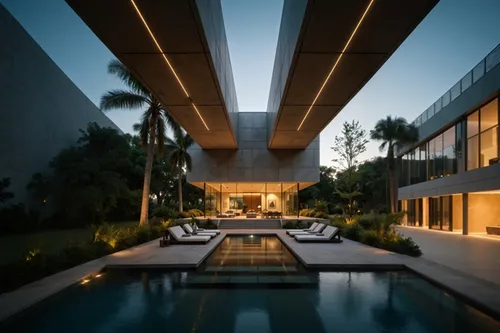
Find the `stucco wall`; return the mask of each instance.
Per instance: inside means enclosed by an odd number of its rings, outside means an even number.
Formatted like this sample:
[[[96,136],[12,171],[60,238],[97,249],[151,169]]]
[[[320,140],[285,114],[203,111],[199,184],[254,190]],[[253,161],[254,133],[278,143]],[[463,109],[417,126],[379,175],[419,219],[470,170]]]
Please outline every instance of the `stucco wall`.
[[[0,4],[0,174],[0,178],[10,177],[12,182],[9,190],[15,193],[15,198],[8,203],[22,202],[27,200],[26,186],[34,173],[46,170],[52,157],[62,149],[76,143],[81,134],[78,129],[86,129],[88,122],[97,122],[100,126],[117,128],[73,83],[38,45],[6,9]]]
[[[469,232],[477,232],[486,233],[486,226],[495,225],[500,225],[500,194],[473,194],[469,194],[468,209]]]
[[[319,182],[319,138],[316,138],[305,150],[268,150],[267,134],[268,130],[266,112],[240,112],[235,114],[239,117],[237,130],[238,150],[202,150],[197,144],[189,151],[193,161],[192,172],[188,173],[187,178],[188,182]]]

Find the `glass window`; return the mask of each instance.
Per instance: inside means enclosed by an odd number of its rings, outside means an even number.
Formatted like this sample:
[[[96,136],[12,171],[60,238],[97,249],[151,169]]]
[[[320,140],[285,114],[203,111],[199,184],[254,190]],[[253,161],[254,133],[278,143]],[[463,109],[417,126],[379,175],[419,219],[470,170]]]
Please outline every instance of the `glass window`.
[[[444,132],[443,137],[443,175],[448,176],[456,173],[456,162],[455,139],[455,128],[453,127]]]
[[[498,125],[498,99],[495,99],[480,110],[481,114],[480,127],[481,132]]]
[[[435,164],[435,174],[436,178],[443,177],[443,161],[442,157],[443,149],[443,134],[439,134],[435,139],[435,158],[434,156]]]
[[[473,137],[468,139],[467,144],[467,170],[471,170],[475,169],[479,167],[479,160],[478,156],[479,150],[479,136],[477,135]]]
[[[480,164],[481,167],[488,166],[495,163],[496,159],[498,156],[498,141],[497,132],[498,128],[496,125],[495,127],[481,133],[480,142],[481,147]]]
[[[426,151],[426,144],[424,144],[419,147],[420,152],[419,167],[419,182],[422,182],[426,180],[427,178],[427,170]]]
[[[477,111],[467,117],[467,137],[469,138],[479,133],[479,112]]]
[[[434,154],[435,140],[433,139],[429,141],[428,154],[428,160],[429,158],[428,167],[428,173],[429,179],[433,179],[436,178],[435,173],[435,163],[434,158],[435,158]]]

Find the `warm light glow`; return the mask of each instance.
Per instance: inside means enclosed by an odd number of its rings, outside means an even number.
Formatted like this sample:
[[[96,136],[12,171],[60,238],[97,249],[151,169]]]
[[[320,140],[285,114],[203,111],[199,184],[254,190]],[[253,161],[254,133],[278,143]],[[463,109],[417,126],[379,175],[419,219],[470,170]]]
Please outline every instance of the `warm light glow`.
[[[134,0],[130,0],[135,10],[143,23],[149,34],[151,38],[160,52],[166,63],[175,77],[180,86],[188,99],[192,100],[191,99],[189,94],[183,84],[180,78],[177,74],[164,52],[142,14]],[[206,123],[197,108],[195,104],[191,101],[191,103],[207,130],[209,129]]]
[[[98,278],[102,276],[102,274],[98,274],[94,277],[97,278]]]
[[[298,131],[300,130],[305,121],[320,95],[340,61],[351,42],[357,31],[375,0],[371,0],[357,24],[351,35],[337,59],[328,75],[322,85],[312,103],[301,122],[297,130]]]
[[[90,279],[84,279],[81,283],[82,285],[87,283],[90,282]]]

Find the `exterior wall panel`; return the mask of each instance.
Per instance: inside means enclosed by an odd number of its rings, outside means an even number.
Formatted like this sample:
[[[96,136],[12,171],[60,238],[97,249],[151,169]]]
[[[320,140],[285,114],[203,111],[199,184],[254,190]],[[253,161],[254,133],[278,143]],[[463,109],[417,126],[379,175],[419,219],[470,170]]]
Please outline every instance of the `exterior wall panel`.
[[[86,129],[89,122],[97,122],[100,126],[118,129],[75,85],[39,46],[6,9],[0,3],[0,164],[0,178],[10,177],[12,182],[9,190],[15,193],[15,198],[8,203],[27,201],[26,186],[34,173],[48,170],[48,163],[60,150],[76,143],[81,134],[79,129]]]
[[[187,181],[192,182],[319,182],[319,141],[317,137],[305,150],[271,150],[267,148],[267,136],[268,128],[266,112],[239,112],[237,121],[239,126],[237,130],[239,150],[203,150],[197,145],[190,150],[193,162],[192,172],[188,172]]]

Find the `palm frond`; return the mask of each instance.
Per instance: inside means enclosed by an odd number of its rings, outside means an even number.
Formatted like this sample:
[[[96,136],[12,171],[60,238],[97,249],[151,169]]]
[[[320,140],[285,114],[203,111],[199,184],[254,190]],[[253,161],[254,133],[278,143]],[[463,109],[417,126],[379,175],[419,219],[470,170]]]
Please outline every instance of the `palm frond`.
[[[108,73],[114,75],[120,79],[125,85],[131,89],[136,93],[142,95],[143,97],[147,97],[151,96],[151,93],[134,77],[131,73],[120,61],[116,60],[111,60],[108,65]]]
[[[164,157],[165,147],[166,127],[165,120],[161,113],[157,118],[156,129],[156,135],[157,141],[158,153],[159,157]]]
[[[104,94],[101,98],[100,103],[100,107],[102,110],[123,109],[135,109],[143,107],[148,101],[144,96],[138,95],[131,91],[119,90],[110,90]]]

